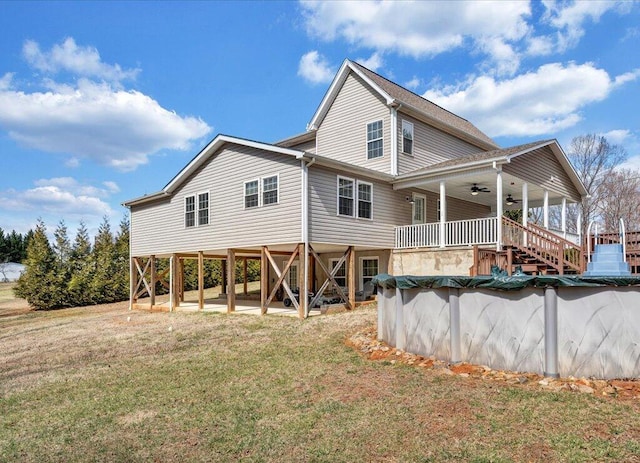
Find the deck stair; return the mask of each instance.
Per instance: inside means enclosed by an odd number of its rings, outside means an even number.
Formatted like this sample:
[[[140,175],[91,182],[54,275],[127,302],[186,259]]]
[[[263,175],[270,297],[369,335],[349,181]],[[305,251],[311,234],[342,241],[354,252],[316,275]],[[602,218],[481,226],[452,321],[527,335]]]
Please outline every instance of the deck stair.
[[[596,244],[595,251],[591,257],[591,260],[588,264],[587,270],[584,274],[584,276],[631,276],[629,264],[625,261],[623,247],[621,244]]]

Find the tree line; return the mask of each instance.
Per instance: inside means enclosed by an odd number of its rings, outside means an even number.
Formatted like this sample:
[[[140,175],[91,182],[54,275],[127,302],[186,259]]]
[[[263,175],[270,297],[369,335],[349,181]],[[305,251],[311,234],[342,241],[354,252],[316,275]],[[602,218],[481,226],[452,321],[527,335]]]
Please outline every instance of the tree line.
[[[23,235],[13,230],[7,233],[0,227],[0,263],[12,262],[21,263],[26,259],[27,253],[27,247],[29,242],[33,235],[33,230],[29,230],[26,234]]]

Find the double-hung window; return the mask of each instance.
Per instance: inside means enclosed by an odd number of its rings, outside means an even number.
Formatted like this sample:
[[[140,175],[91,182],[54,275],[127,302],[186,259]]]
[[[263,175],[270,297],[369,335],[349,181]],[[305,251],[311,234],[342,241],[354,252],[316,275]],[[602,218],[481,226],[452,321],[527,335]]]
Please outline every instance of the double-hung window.
[[[272,204],[277,204],[279,201],[279,177],[277,174],[270,176],[264,177],[257,179],[244,182],[244,205],[245,209],[254,208]]]
[[[337,196],[338,200],[337,209],[337,214],[340,216],[354,217],[368,219],[372,219],[373,184],[358,180],[337,176]]]
[[[402,122],[402,152],[406,154],[412,155],[413,151],[414,127],[412,123],[404,120]]]
[[[343,261],[340,267],[336,271],[334,278],[335,282],[342,288],[347,288],[346,267],[346,263],[347,262]],[[329,259],[330,266],[330,270],[333,271],[336,267],[340,259]]]
[[[185,199],[185,227],[194,227],[196,223],[195,220],[195,196],[186,196]]]
[[[367,124],[367,159],[374,159],[383,156],[383,120],[372,122]]]
[[[361,264],[361,278],[361,288],[363,288],[366,283],[372,281],[373,277],[377,275],[379,270],[378,265],[378,257],[363,257],[360,262]]]
[[[209,221],[209,193],[207,192],[198,194],[198,226],[208,225]]]

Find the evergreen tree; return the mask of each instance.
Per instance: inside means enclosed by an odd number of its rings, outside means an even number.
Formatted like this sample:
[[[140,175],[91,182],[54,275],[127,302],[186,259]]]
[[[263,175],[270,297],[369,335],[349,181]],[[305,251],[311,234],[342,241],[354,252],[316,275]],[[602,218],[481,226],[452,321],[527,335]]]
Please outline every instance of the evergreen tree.
[[[8,262],[8,248],[7,243],[4,232],[2,228],[0,228],[0,263],[7,262]]]
[[[116,300],[125,300],[129,298],[129,286],[130,280],[129,273],[130,267],[129,256],[129,247],[130,223],[127,215],[120,221],[120,227],[115,239],[115,262],[116,268],[114,278],[114,289]]]
[[[27,254],[27,248],[30,241],[33,237],[34,236],[34,232],[31,228],[24,236],[22,242],[22,247],[20,253],[20,259],[16,262],[22,262],[26,260]]]
[[[70,279],[68,285],[69,304],[72,306],[81,306],[93,303],[90,291],[94,272],[91,260],[91,246],[90,239],[85,223],[81,221],[72,247],[69,259],[69,265]]]
[[[22,235],[14,230],[6,237],[8,244],[8,262],[21,262],[24,256],[22,251],[24,248],[23,239]]]
[[[54,283],[56,270],[55,263],[55,255],[46,236],[46,228],[44,222],[39,218],[32,240],[30,240],[27,251],[27,257],[25,261],[26,268],[25,272],[21,275],[14,290],[15,294],[19,297],[26,299],[30,305],[37,310],[41,310],[59,308],[56,302],[57,295],[55,294],[57,290]]]
[[[116,271],[116,255],[114,239],[109,222],[107,217],[105,216],[98,230],[98,233],[95,238],[92,257],[94,272],[91,285],[91,294],[95,303],[106,303],[116,301],[116,295],[114,278]]]
[[[62,220],[54,232],[55,241],[53,245],[53,251],[55,255],[55,277],[53,282],[56,289],[56,298],[55,305],[60,307],[73,305],[69,293],[69,282],[71,274],[70,260],[72,248],[68,237],[66,223]]]

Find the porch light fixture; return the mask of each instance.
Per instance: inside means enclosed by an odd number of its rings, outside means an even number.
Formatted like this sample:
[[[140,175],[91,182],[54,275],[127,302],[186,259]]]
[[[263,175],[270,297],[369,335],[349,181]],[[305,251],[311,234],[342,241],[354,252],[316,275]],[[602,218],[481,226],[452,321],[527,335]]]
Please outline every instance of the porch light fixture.
[[[510,206],[514,204],[515,202],[516,201],[512,198],[511,194],[508,194],[505,201],[506,201],[506,204]]]
[[[471,193],[471,195],[476,196],[479,194],[477,190],[472,190]]]
[[[405,200],[411,204],[414,204],[415,202],[412,196],[410,197],[411,196],[406,196]]]

